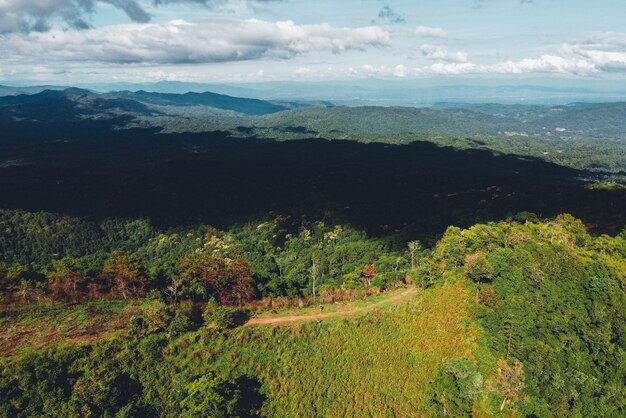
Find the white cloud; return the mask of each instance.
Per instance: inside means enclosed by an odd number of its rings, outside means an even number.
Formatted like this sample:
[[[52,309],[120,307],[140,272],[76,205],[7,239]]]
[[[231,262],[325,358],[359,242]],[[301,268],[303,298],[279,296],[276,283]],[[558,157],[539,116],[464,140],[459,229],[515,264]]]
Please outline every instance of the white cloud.
[[[486,72],[506,74],[541,73],[555,73],[584,75],[593,73],[598,71],[596,67],[591,63],[585,60],[574,58],[568,58],[551,55],[544,55],[539,58],[529,58],[518,61],[507,61],[488,66],[483,66]]]
[[[626,33],[594,33],[581,41],[564,44],[561,49],[563,53],[586,61],[594,65],[597,70],[610,72],[613,71],[626,71]]]
[[[447,32],[442,29],[443,28],[436,27],[418,26],[415,30],[415,34],[421,37],[438,38],[447,38],[448,36]]]
[[[393,76],[402,77],[436,76],[441,75],[451,76],[458,75],[491,74],[509,75],[535,73],[549,73],[566,74],[589,75],[598,71],[594,66],[583,60],[569,60],[562,57],[546,55],[536,59],[525,59],[518,61],[506,61],[493,64],[481,65],[469,62],[442,62],[420,67],[407,67],[400,65],[394,67],[369,65],[362,67],[365,75],[389,77]]]
[[[328,51],[335,53],[390,45],[391,35],[381,28],[373,26],[358,28],[337,28],[326,24],[298,25],[291,21],[270,22],[258,20],[209,19],[192,23],[180,20],[162,24],[128,24],[108,26],[86,31],[66,31],[56,28],[47,32],[17,33],[0,35],[0,55],[4,60],[41,62],[55,60],[63,62],[95,62],[121,64],[147,63],[156,64],[199,63],[238,61],[265,58],[287,58],[314,51]]]
[[[467,55],[463,53],[450,53],[445,45],[423,45],[421,49],[423,55],[427,59],[443,61],[429,65],[416,67],[408,67],[402,64],[396,65],[365,65],[360,68],[360,75],[379,77],[403,77],[473,75],[495,74],[502,75],[534,74],[538,73],[585,76],[596,76],[602,73],[619,71],[626,72],[626,33],[596,33],[587,35],[583,40],[562,45],[552,54],[546,54],[536,57],[490,63],[478,63],[468,62]]]
[[[438,60],[450,62],[456,62],[460,63],[467,62],[468,58],[466,53],[462,52],[450,52],[446,46],[442,45],[437,45],[425,44],[420,47],[423,56],[429,60]]]

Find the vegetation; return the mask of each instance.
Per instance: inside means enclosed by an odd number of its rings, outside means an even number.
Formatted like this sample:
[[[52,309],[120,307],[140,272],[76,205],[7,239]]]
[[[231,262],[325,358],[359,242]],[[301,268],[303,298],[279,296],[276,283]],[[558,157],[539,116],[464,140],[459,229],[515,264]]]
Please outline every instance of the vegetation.
[[[159,95],[142,92],[96,95],[77,89],[0,99],[0,153],[0,412],[0,416],[118,417],[143,416],[398,416],[607,417],[626,415],[626,255],[623,104],[581,105],[555,108],[485,105],[460,109],[300,108],[292,103],[276,104],[207,94]]]
[[[288,297],[314,296],[313,291],[346,290],[375,285],[383,289],[403,282],[408,260],[403,249],[393,251],[394,240],[371,238],[347,226],[305,222],[298,226],[283,217],[256,225],[248,225],[226,232],[203,226],[162,231],[145,220],[128,221],[111,219],[98,223],[44,213],[0,210],[2,261],[0,292],[6,302],[34,302],[45,296],[57,301],[79,301],[112,298],[126,299],[140,297],[152,289],[158,289],[172,302],[217,300],[221,305],[240,306],[251,301],[255,296]]]
[[[312,282],[300,283],[299,266],[311,273],[311,257],[318,257],[320,286],[330,285],[330,277],[344,277],[332,286],[367,286],[386,272],[402,271],[420,288],[414,296],[386,309],[367,310],[353,316],[332,316],[319,322],[237,327],[233,310],[210,298],[201,319],[192,306],[201,303],[203,291],[174,302],[164,289],[145,298],[77,304],[37,302],[25,307],[5,307],[0,326],[6,332],[0,386],[4,416],[28,416],[51,410],[55,416],[117,415],[312,416],[340,415],[359,416],[382,415],[521,416],[620,416],[626,412],[623,357],[626,346],[626,231],[616,236],[590,236],[580,221],[565,214],[549,221],[503,222],[476,225],[467,229],[449,228],[433,248],[395,253],[379,241],[360,235],[351,241],[348,227],[309,226],[279,246],[273,247],[264,238],[273,235],[280,222],[225,233],[213,230],[192,253],[211,253],[205,261],[236,253],[252,267],[257,296],[282,288],[268,285],[271,281],[290,282],[280,274],[264,276],[278,255],[284,273],[295,281],[285,288],[307,293]],[[18,334],[51,329],[55,324],[45,318],[59,317],[58,311],[74,320],[62,319],[78,333],[80,321],[108,323],[98,338],[51,339],[35,351]],[[374,260],[364,251],[356,263],[362,267],[358,275],[333,263],[349,243],[373,247]],[[175,248],[183,242],[195,242],[197,235],[181,234],[185,239],[151,233],[151,238],[124,257],[144,257],[155,241]],[[265,257],[246,259],[251,242],[266,243]],[[75,315],[84,307],[92,306],[89,317],[81,319]],[[144,258],[149,271],[160,271]]]

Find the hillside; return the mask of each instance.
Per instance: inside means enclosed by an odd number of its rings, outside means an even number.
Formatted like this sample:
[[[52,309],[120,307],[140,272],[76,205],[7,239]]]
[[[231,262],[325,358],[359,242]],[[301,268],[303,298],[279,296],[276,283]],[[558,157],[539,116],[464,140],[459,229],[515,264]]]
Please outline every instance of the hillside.
[[[154,93],[143,91],[132,92],[126,91],[118,92],[108,93],[107,97],[129,99],[144,103],[163,106],[177,106],[181,107],[190,106],[204,106],[219,109],[228,110],[247,115],[263,115],[282,111],[288,108],[262,100],[241,98],[207,92],[199,93],[190,92],[181,94]]]
[[[369,137],[376,137],[404,135],[412,134],[472,136],[477,135],[495,135],[506,126],[514,129],[518,126],[515,120],[500,118],[468,110],[459,109],[451,110],[442,110],[389,107],[336,107],[293,110],[262,119],[256,123],[262,127],[265,123],[273,127],[289,126],[300,127],[325,134],[334,132],[335,136],[345,134]]]
[[[608,105],[612,110],[577,105],[556,111],[538,107],[485,105],[471,109],[351,108],[299,108],[255,117],[207,106],[212,95],[98,95],[79,88],[0,98],[0,121],[5,133],[0,149],[0,416],[343,416],[620,416],[626,413],[624,377],[626,282],[625,187],[617,181],[625,160],[619,137],[607,142],[589,137],[490,134],[491,130],[563,122],[563,114],[605,112],[607,120],[619,115],[621,104]]]
[[[378,306],[350,316],[326,317],[320,321],[227,328],[201,325],[189,304],[170,304],[155,296],[142,300],[72,304],[39,302],[28,309],[4,309],[0,322],[4,337],[0,387],[3,414],[9,416],[39,415],[45,408],[51,416],[68,416],[79,412],[103,415],[125,412],[133,416],[156,415],[192,416],[220,410],[222,415],[257,416],[370,416],[382,412],[391,416],[466,416],[470,414],[482,416],[619,416],[625,412],[623,376],[624,370],[625,328],[626,238],[623,233],[616,237],[588,235],[582,223],[566,215],[547,222],[502,222],[474,226],[465,230],[451,227],[432,249],[421,254],[416,268],[406,270],[418,292],[396,305]],[[39,344],[36,352],[28,350],[29,343]]]
[[[602,103],[600,104],[579,104],[552,107],[486,104],[482,105],[453,105],[430,108],[366,107],[349,107],[302,109],[285,112],[262,119],[258,124],[262,126],[301,126],[307,129],[324,134],[334,133],[335,136],[343,134],[370,137],[400,136],[410,134],[464,136],[529,136],[601,139],[611,142],[625,142],[626,103]]]
[[[61,124],[85,118],[102,119],[110,119],[114,117],[126,117],[126,122],[139,116],[153,116],[165,113],[169,107],[184,107],[189,109],[200,108],[204,114],[261,115],[285,110],[286,107],[259,100],[239,98],[211,93],[163,94],[142,92],[121,92],[105,94],[98,94],[87,90],[75,88],[68,88],[63,90],[46,90],[32,94],[17,94],[0,97],[0,116],[11,129],[10,122],[27,122]]]

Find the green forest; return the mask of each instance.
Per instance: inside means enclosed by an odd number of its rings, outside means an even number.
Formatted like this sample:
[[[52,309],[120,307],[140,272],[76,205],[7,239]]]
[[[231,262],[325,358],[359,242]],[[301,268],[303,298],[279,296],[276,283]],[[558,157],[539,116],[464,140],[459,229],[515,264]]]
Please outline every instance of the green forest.
[[[0,0],[0,418],[626,418],[626,0],[447,0]]]
[[[460,108],[313,107],[309,104],[242,99],[208,93],[180,95],[123,92],[100,94],[76,88],[0,98],[0,241],[0,417],[537,417],[626,417],[626,190],[624,179],[623,103],[561,106],[470,105]]]
[[[264,222],[248,223],[221,230],[204,225],[161,230],[146,219],[92,221],[42,212],[0,211],[1,291],[0,336],[0,415],[10,417],[45,416],[67,417],[210,416],[537,416],[606,417],[626,414],[626,308],[626,230],[614,235],[588,233],[584,223],[568,214],[545,220],[528,213],[463,229],[452,226],[432,242],[404,241],[394,234],[372,237],[350,226],[278,216]],[[254,324],[253,319],[319,311],[319,304],[329,313],[321,319],[283,324]],[[341,309],[359,308],[354,315],[341,315]]]

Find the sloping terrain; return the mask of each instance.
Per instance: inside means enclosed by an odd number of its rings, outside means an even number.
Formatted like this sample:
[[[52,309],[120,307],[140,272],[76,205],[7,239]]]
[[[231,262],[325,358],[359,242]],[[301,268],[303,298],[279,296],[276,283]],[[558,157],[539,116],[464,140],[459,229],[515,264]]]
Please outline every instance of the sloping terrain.
[[[255,99],[240,98],[208,92],[200,93],[195,93],[191,92],[182,94],[153,93],[144,91],[131,92],[127,91],[108,93],[106,97],[121,99],[128,99],[138,101],[143,103],[164,106],[176,106],[180,107],[193,106],[204,106],[219,109],[228,110],[247,115],[263,115],[282,111],[287,109],[286,107],[261,100]]]

